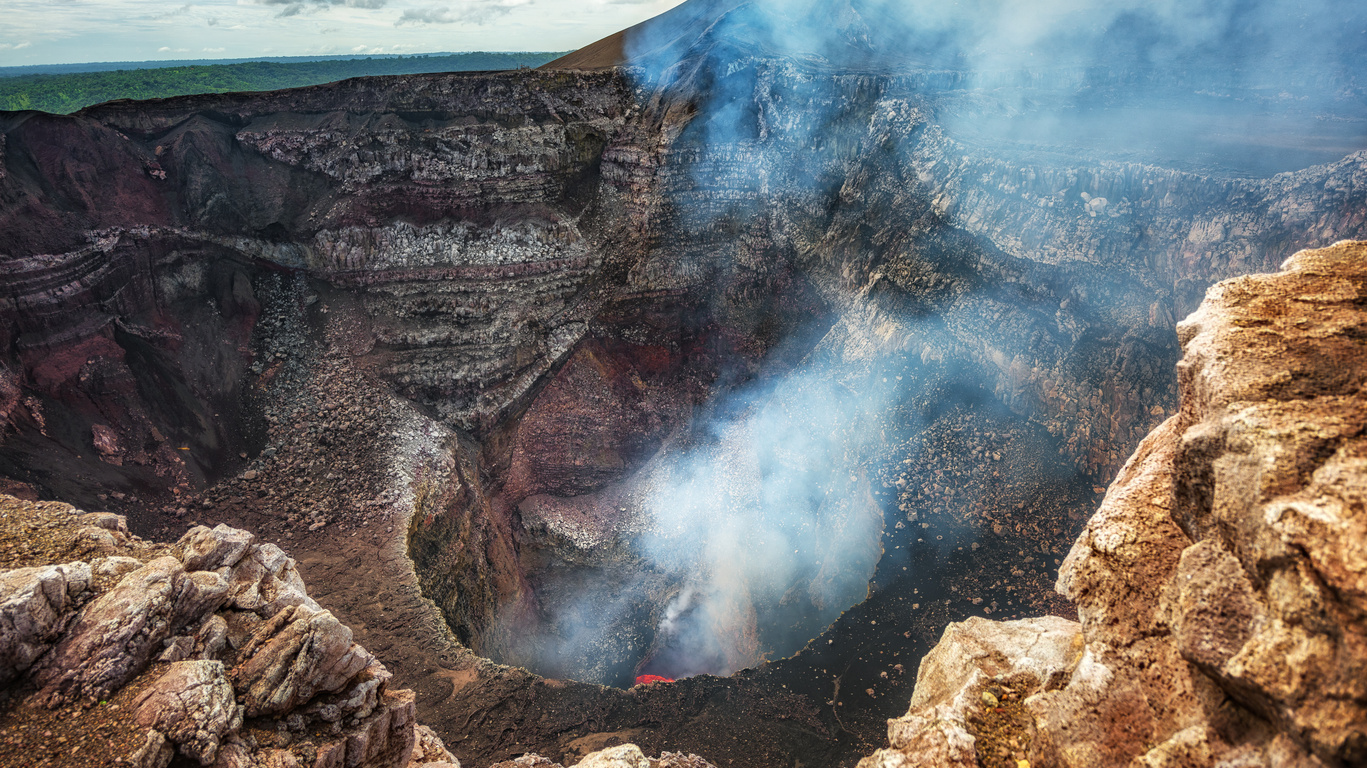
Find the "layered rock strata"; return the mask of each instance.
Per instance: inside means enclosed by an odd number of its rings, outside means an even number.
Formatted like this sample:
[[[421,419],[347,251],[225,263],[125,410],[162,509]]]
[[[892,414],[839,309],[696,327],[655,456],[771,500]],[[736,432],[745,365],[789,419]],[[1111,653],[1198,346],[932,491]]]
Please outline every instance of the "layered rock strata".
[[[1178,326],[1185,354],[1178,368],[1181,410],[1147,437],[1125,466],[1059,571],[1058,590],[1078,605],[1079,623],[1050,619],[998,623],[978,620],[952,625],[921,665],[910,712],[889,724],[891,747],[866,758],[860,766],[937,765],[1009,765],[1020,759],[1037,766],[1361,765],[1367,758],[1367,636],[1363,541],[1367,541],[1363,457],[1367,404],[1363,398],[1367,242],[1346,242],[1293,255],[1278,273],[1235,278],[1212,287],[1200,308]]]

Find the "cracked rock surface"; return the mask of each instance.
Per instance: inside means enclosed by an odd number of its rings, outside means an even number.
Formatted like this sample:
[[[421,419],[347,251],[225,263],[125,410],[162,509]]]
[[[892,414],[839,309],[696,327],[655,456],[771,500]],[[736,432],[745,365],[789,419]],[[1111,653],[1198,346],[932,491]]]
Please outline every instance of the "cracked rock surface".
[[[1352,766],[1367,762],[1367,494],[1367,401],[1362,393],[1367,374],[1367,243],[1345,241],[1323,249],[1297,252],[1277,272],[1230,279],[1211,288],[1200,308],[1177,327],[1185,354],[1178,367],[1181,410],[1149,435],[1126,464],[1059,571],[1058,590],[1077,603],[1080,625],[1061,626],[1053,642],[1037,628],[1032,643],[1013,641],[1027,626],[975,620],[951,626],[922,664],[910,713],[889,723],[891,746],[868,757],[860,766],[995,764],[1009,758],[1047,766]],[[1017,729],[1004,738],[992,727],[1009,705],[1014,698]],[[966,676],[960,662],[967,656],[974,671]]]
[[[120,765],[138,768],[165,768],[175,760],[218,768],[460,768],[461,764],[432,729],[417,722],[414,693],[389,687],[390,674],[374,656],[352,641],[352,631],[310,599],[295,574],[301,600],[281,606],[229,597],[228,584],[258,583],[264,574],[294,573],[293,562],[275,546],[259,544],[253,534],[227,526],[195,527],[173,544],[151,544],[128,534],[120,516],[104,515],[104,524],[118,532],[117,554],[97,559],[95,567],[83,560],[0,571],[0,658],[11,681],[0,689],[0,765],[65,766]],[[71,535],[90,521],[81,510],[56,502],[31,503],[0,494],[0,510],[7,525],[39,525],[64,543],[56,552],[33,540],[19,558],[72,557],[89,551],[89,543]],[[697,756],[667,752],[649,759],[635,745],[623,744],[589,752],[576,765],[597,768],[716,768]],[[560,765],[532,754],[518,765]]]
[[[115,554],[89,562],[81,560],[0,571],[0,646],[9,680],[0,714],[0,762],[57,765],[123,764],[163,767],[177,754],[198,764],[247,768],[273,766],[407,767],[419,740],[412,692],[388,688],[389,672],[353,640],[350,630],[306,596],[291,560],[275,546],[258,544],[252,534],[223,525],[193,528],[172,545],[152,545],[128,534],[119,516],[108,515],[103,530],[113,529]],[[67,552],[31,552],[31,556],[73,556],[92,549],[89,542],[70,534],[84,529],[89,516],[63,503],[34,504],[0,496],[10,526],[29,518],[65,541]],[[424,730],[419,756],[449,757],[436,735]],[[271,584],[272,600],[259,600],[263,581]]]

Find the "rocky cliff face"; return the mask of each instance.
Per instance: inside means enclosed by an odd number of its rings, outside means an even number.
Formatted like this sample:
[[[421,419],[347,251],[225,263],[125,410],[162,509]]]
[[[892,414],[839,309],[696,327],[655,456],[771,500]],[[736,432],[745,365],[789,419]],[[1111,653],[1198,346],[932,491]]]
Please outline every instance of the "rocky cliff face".
[[[1367,662],[1367,627],[1363,623],[1364,472],[1361,437],[1367,414],[1361,395],[1363,298],[1367,285],[1367,244],[1347,241],[1325,249],[1298,252],[1278,272],[1231,279],[1213,287],[1198,310],[1178,326],[1185,354],[1179,366],[1181,410],[1146,438],[1121,472],[1059,571],[1058,589],[1077,604],[1080,623],[1050,618],[1001,623],[977,620],[954,625],[921,664],[910,713],[889,723],[890,748],[868,757],[860,766],[1029,764],[1048,766],[1360,765],[1366,758],[1367,726],[1362,668]]]
[[[102,105],[72,117],[1,115],[0,244],[4,262],[1,470],[51,495],[126,512],[135,531],[175,537],[194,521],[231,521],[289,547],[329,608],[390,664],[463,759],[495,760],[534,750],[568,761],[616,739],[758,765],[767,753],[851,762],[906,700],[906,668],[952,618],[1068,610],[1049,595],[1053,564],[1129,448],[1176,407],[1174,321],[1214,279],[1271,266],[1267,254],[1363,234],[1362,156],[1264,180],[980,147],[937,123],[936,74],[855,74],[757,55],[650,90],[628,72],[533,72],[370,79],[286,92]],[[799,655],[729,680],[709,677],[629,692],[543,677],[480,660],[472,650],[529,665],[564,626],[553,610],[577,581],[649,585],[631,613],[601,615],[592,643],[550,675],[629,685],[681,580],[644,565],[633,547],[647,495],[733,405],[793,375],[851,401],[876,392],[881,406],[821,428],[844,441],[811,481],[829,519],[876,521],[852,546],[856,564],[818,552],[793,587],[808,623],[796,622],[781,656],[813,639]],[[737,462],[727,485],[759,488],[775,462]],[[759,664],[768,645],[758,639],[732,668]],[[735,94],[739,110],[720,110],[708,94]]]

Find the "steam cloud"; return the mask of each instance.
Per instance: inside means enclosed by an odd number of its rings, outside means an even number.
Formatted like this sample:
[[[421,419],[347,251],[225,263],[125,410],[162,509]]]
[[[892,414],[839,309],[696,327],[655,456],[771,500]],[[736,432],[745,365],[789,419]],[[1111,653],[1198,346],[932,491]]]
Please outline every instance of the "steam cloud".
[[[677,17],[648,22],[627,40],[627,58],[632,65],[644,67],[654,83],[688,53],[696,54],[709,45],[726,42],[710,55],[734,61],[753,54],[819,58],[839,69],[893,71],[897,68],[966,70],[983,79],[1004,72],[1075,66],[1120,69],[1132,77],[1176,76],[1187,82],[1206,78],[1232,85],[1305,89],[1328,77],[1357,85],[1367,10],[1352,0],[1054,0],[1050,2],[982,0],[690,0],[688,12],[717,23],[681,32]]]
[[[1367,86],[1360,61],[1367,50],[1367,6],[1355,0],[1112,0],[1054,0],[1040,3],[1008,0],[694,0],[641,27],[626,42],[627,57],[644,83],[661,88],[704,76],[707,80],[700,112],[709,118],[691,129],[699,141],[712,146],[746,136],[744,105],[753,101],[755,83],[729,75],[757,56],[784,57],[817,71],[938,74],[922,90],[950,136],[1066,147],[1075,144],[1128,157],[1137,149],[1150,161],[1213,163],[1258,175],[1336,159],[1366,144]],[[1327,132],[1336,136],[1327,154],[1308,161],[1284,143]],[[1290,154],[1284,158],[1242,157],[1280,151]],[[1213,143],[1227,144],[1212,153],[1201,153]]]
[[[882,512],[870,494],[874,447],[892,390],[887,386],[872,388],[861,376],[856,388],[808,369],[739,397],[738,413],[713,420],[704,443],[660,465],[646,483],[653,489],[643,505],[651,524],[636,546],[660,570],[681,580],[683,586],[665,610],[646,670],[677,677],[702,673],[727,674],[759,662],[766,652],[790,653],[862,598],[881,554]]]
[[[629,36],[625,47],[636,77],[649,89],[678,89],[699,104],[677,145],[702,151],[737,147],[754,154],[753,173],[724,183],[750,188],[723,205],[691,193],[718,185],[707,162],[695,164],[693,188],[673,201],[685,237],[716,243],[720,234],[747,226],[778,188],[790,199],[831,200],[843,176],[822,176],[819,165],[839,161],[831,146],[858,144],[869,123],[850,122],[837,98],[823,102],[820,87],[787,81],[790,91],[767,90],[753,62],[780,56],[816,81],[833,73],[939,73],[925,79],[925,105],[949,134],[1029,143],[1043,137],[1056,146],[1078,141],[1095,150],[1142,148],[1175,165],[1198,154],[1192,143],[1216,126],[1244,153],[1251,138],[1278,131],[1288,112],[1313,122],[1320,114],[1347,115],[1359,131],[1346,140],[1367,146],[1359,126],[1367,111],[1360,64],[1367,42],[1367,7],[1357,0],[1059,0],[1043,3],[1002,0],[691,0]],[[888,408],[909,395],[881,373],[906,361],[841,361],[820,344],[791,375],[721,395],[691,447],[666,450],[642,472],[644,530],[632,544],[655,579],[617,584],[579,584],[558,614],[559,638],[544,638],[543,660],[580,658],[595,652],[598,634],[639,607],[642,590],[666,597],[641,672],[677,676],[705,673],[728,674],[773,654],[789,654],[864,596],[882,552],[883,517],[870,491]],[[764,105],[794,92],[810,95],[798,121]],[[961,361],[936,359],[943,372],[957,369]],[[859,303],[847,297],[829,297],[837,308]],[[902,317],[901,330],[916,328],[916,320]]]
[[[1242,139],[1270,129],[1264,116],[1290,108],[1299,111],[1362,109],[1360,63],[1367,36],[1367,7],[1350,0],[1107,0],[1058,0],[1042,3],[1005,0],[696,0],[642,29],[626,42],[628,58],[646,84],[667,89],[681,83],[704,102],[679,143],[711,147],[764,145],[772,117],[753,112],[768,94],[756,79],[742,74],[748,57],[778,55],[820,70],[877,73],[944,70],[959,73],[949,90],[993,92],[992,117],[944,98],[936,116],[950,134],[989,130],[1006,139],[1107,134],[1118,147],[1153,145],[1169,157],[1191,151],[1173,116],[1201,99],[1193,132],[1206,132],[1209,120]],[[638,542],[659,569],[688,575],[660,623],[650,670],[677,674],[728,673],[755,662],[765,643],[746,628],[774,626],[783,606],[802,606],[823,626],[861,598],[877,563],[882,520],[860,479],[869,472],[878,417],[895,399],[887,390],[858,395],[833,383],[854,373],[835,365],[833,378],[814,377],[810,365],[756,398],[741,419],[721,419],[711,428],[715,440],[669,465],[646,506],[657,533]],[[841,138],[839,106],[803,114],[803,123],[778,125],[787,153]],[[775,176],[802,184],[784,153],[757,152],[761,167],[749,178],[759,198]],[[698,235],[722,218],[743,219],[756,213],[740,204],[701,213],[682,204]],[[991,118],[1034,111],[1034,120],[992,124]],[[805,180],[810,192],[829,192],[814,175]]]

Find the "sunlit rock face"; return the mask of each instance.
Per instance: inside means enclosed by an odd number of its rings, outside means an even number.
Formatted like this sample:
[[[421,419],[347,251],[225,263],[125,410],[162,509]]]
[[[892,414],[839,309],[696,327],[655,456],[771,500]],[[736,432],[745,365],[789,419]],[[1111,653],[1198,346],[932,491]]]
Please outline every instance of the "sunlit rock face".
[[[891,746],[860,765],[893,765],[908,752],[926,765],[959,765],[963,759],[1025,759],[1045,765],[1301,764],[1350,765],[1362,763],[1367,736],[1361,687],[1367,658],[1367,633],[1362,622],[1363,531],[1361,429],[1367,414],[1360,392],[1364,371],[1360,335],[1367,243],[1348,242],[1291,256],[1278,273],[1235,278],[1215,286],[1199,309],[1178,326],[1185,354],[1179,366],[1182,399],[1179,412],[1144,439],[1060,569],[1058,588],[1077,604],[1081,623],[970,622],[953,626],[922,664],[910,713],[890,723]],[[1022,711],[1014,732],[1004,739],[995,700],[1002,695]],[[995,650],[956,654],[960,648]]]
[[[627,732],[649,752],[678,747],[752,766],[775,754],[850,761],[906,706],[910,668],[949,620],[1065,612],[1050,590],[1056,565],[1129,451],[1177,406],[1175,325],[1217,278],[1271,268],[1286,251],[1363,234],[1363,156],[1349,140],[1276,175],[1177,150],[1003,128],[1004,101],[1057,102],[1080,87],[1075,70],[1060,67],[1000,86],[938,62],[850,65],[736,43],[745,38],[718,26],[679,37],[667,71],[644,59],[632,70],[384,77],[270,94],[211,96],[96,107],[74,117],[5,114],[0,219],[7,357],[0,402],[8,422],[0,469],[47,492],[92,505],[111,489],[152,501],[156,509],[129,509],[134,527],[219,508],[182,502],[203,488],[268,517],[315,553],[345,544],[351,505],[402,506],[411,517],[379,524],[382,534],[406,537],[415,580],[465,647],[551,677],[628,687],[639,673],[688,679],[631,693],[539,678],[462,656],[433,727],[460,729],[458,755],[491,759],[533,750],[561,757],[605,733]],[[388,616],[369,613],[366,646],[428,650]],[[1210,116],[1194,85],[1163,83],[1171,100]],[[1112,93],[1134,91],[1121,66],[1100,73]],[[366,484],[396,465],[393,488]]]

